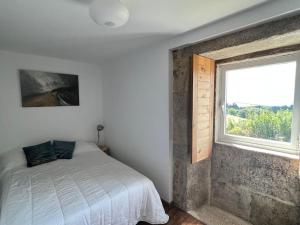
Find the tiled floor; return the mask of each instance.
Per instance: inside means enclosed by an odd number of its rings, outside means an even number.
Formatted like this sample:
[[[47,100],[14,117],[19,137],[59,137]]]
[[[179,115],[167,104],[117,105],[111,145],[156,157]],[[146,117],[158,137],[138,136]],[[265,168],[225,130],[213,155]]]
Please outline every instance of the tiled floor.
[[[233,215],[218,208],[209,206],[208,205],[204,205],[204,206],[197,210],[188,212],[196,218],[200,219],[204,223],[208,225],[251,225],[251,224]]]
[[[175,207],[168,208],[170,207],[165,207],[166,211],[170,218],[168,223],[166,224],[169,225],[204,225],[206,224],[202,223],[189,214],[180,210],[181,209],[179,209]],[[143,222],[141,222],[137,224],[140,225],[148,225],[150,224]]]
[[[218,208],[209,206],[208,205],[204,205],[204,206],[197,210],[187,213],[175,207],[169,207],[165,206],[165,209],[170,218],[168,223],[166,224],[169,225],[253,225],[237,217]],[[141,222],[137,224],[140,225],[148,225],[150,224],[143,222]]]

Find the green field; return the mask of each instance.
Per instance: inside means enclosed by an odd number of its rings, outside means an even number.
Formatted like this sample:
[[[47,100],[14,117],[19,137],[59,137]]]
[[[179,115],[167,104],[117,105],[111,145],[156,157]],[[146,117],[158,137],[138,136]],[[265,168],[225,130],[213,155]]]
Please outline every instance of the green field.
[[[236,104],[226,105],[226,110],[227,114],[226,119],[226,133],[228,134],[259,138],[273,140],[277,141],[290,142],[291,137],[291,133],[292,117],[293,106],[253,106],[241,107]]]

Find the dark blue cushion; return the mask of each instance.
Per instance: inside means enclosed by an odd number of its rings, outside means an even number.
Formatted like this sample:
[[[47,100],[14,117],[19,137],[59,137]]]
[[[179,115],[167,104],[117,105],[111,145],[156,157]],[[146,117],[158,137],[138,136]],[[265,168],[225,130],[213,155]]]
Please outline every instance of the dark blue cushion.
[[[62,141],[58,141],[54,140],[53,143],[53,148],[55,152],[57,158],[62,159],[72,159],[74,150],[75,148],[75,142]]]
[[[38,145],[26,147],[23,148],[23,150],[26,156],[27,162],[27,166],[30,167],[53,161],[57,159],[55,153],[53,149],[50,140],[49,142],[43,143]]]

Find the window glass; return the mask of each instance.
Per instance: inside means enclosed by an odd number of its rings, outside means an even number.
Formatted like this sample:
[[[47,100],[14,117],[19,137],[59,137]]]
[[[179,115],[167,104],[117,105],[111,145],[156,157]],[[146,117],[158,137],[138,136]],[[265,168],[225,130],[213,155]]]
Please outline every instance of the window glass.
[[[296,68],[296,60],[290,62],[282,63],[253,67],[230,70],[226,71],[225,110],[225,134],[230,135],[249,137],[284,142],[291,142],[291,138],[293,111]]]

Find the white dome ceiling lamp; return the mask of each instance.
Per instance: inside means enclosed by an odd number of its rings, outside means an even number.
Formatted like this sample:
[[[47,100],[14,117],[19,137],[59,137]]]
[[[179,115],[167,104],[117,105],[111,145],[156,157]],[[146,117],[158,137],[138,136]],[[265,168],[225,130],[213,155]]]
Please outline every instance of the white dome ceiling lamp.
[[[113,28],[121,27],[127,23],[129,18],[129,12],[125,5],[120,2],[120,0],[93,0],[95,1],[91,3],[89,10],[90,16],[94,21],[96,23],[99,25],[108,27]]]

